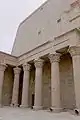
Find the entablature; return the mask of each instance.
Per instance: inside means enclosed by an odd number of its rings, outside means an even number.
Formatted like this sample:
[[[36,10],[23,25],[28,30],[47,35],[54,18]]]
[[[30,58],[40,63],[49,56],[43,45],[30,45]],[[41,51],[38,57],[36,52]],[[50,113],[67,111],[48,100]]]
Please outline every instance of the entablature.
[[[4,63],[9,65],[12,66],[16,66],[18,58],[17,60],[17,57],[11,55],[0,51],[0,63],[3,63],[4,65]]]
[[[22,54],[19,58],[18,56],[18,65],[20,65],[24,63],[25,62],[33,61],[34,59],[42,57],[49,54],[50,53],[54,53],[60,49],[65,48],[68,46],[78,46],[80,43],[80,33],[79,28],[74,28],[76,29],[73,29],[65,33],[63,33],[59,35],[54,38],[52,38],[54,39],[47,42],[46,43],[41,45],[42,46],[39,46],[36,48],[28,52],[23,55]]]

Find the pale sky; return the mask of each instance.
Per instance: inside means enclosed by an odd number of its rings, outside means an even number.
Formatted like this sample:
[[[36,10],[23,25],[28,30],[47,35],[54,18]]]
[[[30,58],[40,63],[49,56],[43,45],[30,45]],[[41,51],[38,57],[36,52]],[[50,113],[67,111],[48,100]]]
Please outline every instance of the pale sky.
[[[47,0],[0,0],[0,51],[6,52],[9,53],[11,52],[13,44],[16,34],[17,29],[21,21],[22,21],[37,8],[43,3]]]

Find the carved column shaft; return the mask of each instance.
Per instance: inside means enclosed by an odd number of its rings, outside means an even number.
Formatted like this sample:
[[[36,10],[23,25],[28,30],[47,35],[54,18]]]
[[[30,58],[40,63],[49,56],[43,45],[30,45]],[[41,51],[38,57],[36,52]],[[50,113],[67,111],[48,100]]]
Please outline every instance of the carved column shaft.
[[[43,60],[39,59],[34,61],[35,63],[35,69],[36,67],[35,76],[35,102],[34,109],[39,110],[37,109],[42,109],[42,70],[43,64]]]
[[[18,100],[19,88],[19,81],[20,73],[21,69],[19,67],[15,67],[17,68],[14,68],[14,81],[13,88],[12,101],[11,105],[14,106],[18,106]]]
[[[22,102],[21,107],[28,107],[29,106],[28,103],[29,89],[29,81],[30,75],[29,77],[30,73],[30,65],[28,64],[24,65],[23,66],[24,74],[23,81],[23,85],[22,98]]]
[[[74,79],[75,93],[76,107],[76,108],[80,109],[80,91],[79,93],[80,85],[80,47],[79,47],[74,46],[70,48],[69,51],[72,57],[73,67],[73,73]]]
[[[61,109],[61,105],[60,101],[61,103],[60,98],[60,77],[59,68],[60,54],[50,54],[49,57],[51,64],[51,105],[53,106],[51,106],[54,112],[59,112]]]
[[[7,66],[4,64],[0,64],[0,106],[2,106],[2,92],[3,86],[4,76],[4,72]]]

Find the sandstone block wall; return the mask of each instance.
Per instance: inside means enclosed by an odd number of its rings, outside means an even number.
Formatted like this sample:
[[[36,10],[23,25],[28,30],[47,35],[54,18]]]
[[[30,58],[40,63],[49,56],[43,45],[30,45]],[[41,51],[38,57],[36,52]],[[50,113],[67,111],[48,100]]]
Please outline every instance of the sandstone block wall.
[[[72,64],[72,60],[69,54],[65,55],[64,54],[61,58],[60,65],[60,78],[61,92],[61,99],[62,107],[65,108],[74,108],[75,104],[75,96],[74,87],[73,72]]]
[[[2,99],[3,105],[7,105],[11,104],[12,92],[13,86],[13,82],[14,78],[12,77],[14,77],[13,70],[9,65],[5,72],[4,80],[3,85],[3,101]]]

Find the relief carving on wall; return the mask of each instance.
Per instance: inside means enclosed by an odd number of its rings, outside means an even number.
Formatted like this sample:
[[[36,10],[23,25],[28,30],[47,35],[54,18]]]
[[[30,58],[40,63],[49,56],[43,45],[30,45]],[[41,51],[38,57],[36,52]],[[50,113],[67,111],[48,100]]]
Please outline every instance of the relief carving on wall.
[[[74,1],[71,5],[72,8],[79,7],[80,7],[80,0],[75,0],[77,1]]]
[[[57,21],[57,23],[59,23],[62,27],[62,23],[63,25],[66,24],[67,24],[79,18],[80,16],[80,0],[77,0],[73,2],[68,6],[70,7],[66,7],[68,8],[64,10]]]

